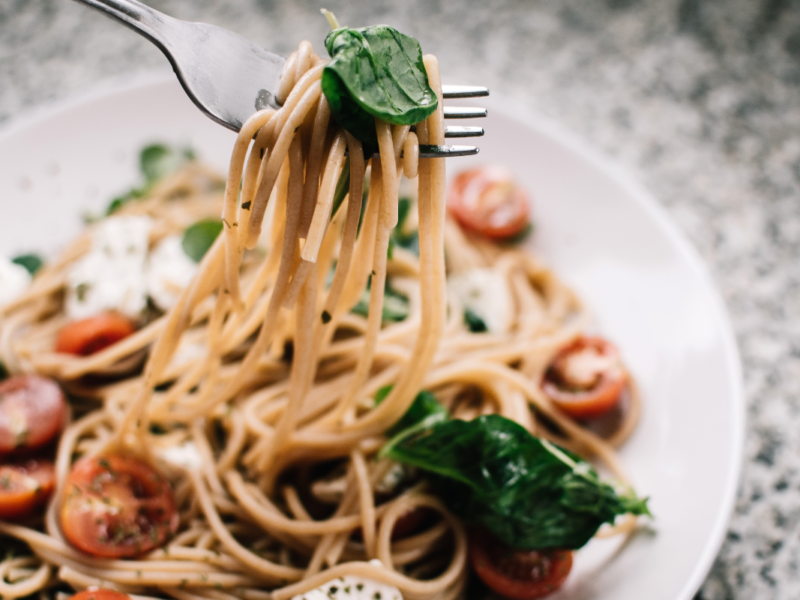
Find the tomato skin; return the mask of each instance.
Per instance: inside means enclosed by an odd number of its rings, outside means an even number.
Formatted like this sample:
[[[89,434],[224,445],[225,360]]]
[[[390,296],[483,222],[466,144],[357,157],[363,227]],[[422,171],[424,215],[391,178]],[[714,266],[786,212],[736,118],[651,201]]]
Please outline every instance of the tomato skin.
[[[127,318],[115,313],[107,312],[96,316],[70,323],[60,331],[56,342],[56,352],[60,353],[87,356],[102,350],[133,334],[136,330],[135,324]]]
[[[96,589],[89,589],[79,592],[72,596],[70,600],[131,600],[131,596],[127,594],[113,590],[101,588]]]
[[[502,241],[513,238],[524,231],[530,224],[530,203],[526,193],[514,183],[510,172],[506,168],[495,166],[486,166],[461,172],[455,178],[448,189],[447,198],[447,206],[450,213],[464,228],[495,241]]]
[[[471,565],[483,582],[497,594],[515,600],[533,600],[544,597],[558,589],[564,582],[572,567],[573,553],[568,550],[516,550],[508,547],[484,532],[474,533],[469,538],[469,552]]]
[[[67,404],[63,393],[57,384],[50,379],[34,375],[16,375],[0,383],[0,454],[8,453],[18,450],[27,450],[39,448],[47,444],[55,438],[64,426],[67,413]]]
[[[65,495],[61,511],[61,525],[64,535],[72,545],[91,555],[110,558],[133,558],[160,546],[177,532],[179,518],[172,490],[166,479],[147,463],[133,457],[110,455],[83,458],[75,464],[66,482]]]
[[[549,366],[542,381],[542,388],[546,395],[562,410],[576,419],[589,419],[596,418],[608,412],[616,406],[627,383],[627,375],[616,347],[606,340],[596,337],[581,337],[561,349]],[[576,372],[580,372],[580,377],[576,378]]]
[[[29,459],[29,460],[0,465],[0,519],[21,519],[29,516],[45,503],[52,493],[55,483],[55,470],[52,462],[45,460]]]

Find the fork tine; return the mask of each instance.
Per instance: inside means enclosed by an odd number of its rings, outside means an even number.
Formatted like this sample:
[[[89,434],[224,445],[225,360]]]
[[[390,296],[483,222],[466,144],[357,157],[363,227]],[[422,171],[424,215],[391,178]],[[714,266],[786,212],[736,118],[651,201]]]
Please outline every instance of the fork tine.
[[[451,85],[442,85],[442,94],[445,99],[465,98],[482,97],[489,96],[489,92],[488,88],[481,86]]]
[[[463,126],[445,126],[445,138],[452,138],[475,137],[483,136],[485,132],[482,127]]]
[[[480,148],[473,146],[445,145],[419,145],[419,156],[422,158],[442,158],[464,156],[478,154]]]
[[[483,136],[486,133],[482,127],[466,126],[446,126],[444,137],[447,138],[454,138],[477,137]],[[416,132],[416,125],[412,125],[410,130]]]
[[[473,107],[445,106],[443,110],[444,114],[444,118],[473,118],[486,117],[488,113],[487,109],[483,108]]]

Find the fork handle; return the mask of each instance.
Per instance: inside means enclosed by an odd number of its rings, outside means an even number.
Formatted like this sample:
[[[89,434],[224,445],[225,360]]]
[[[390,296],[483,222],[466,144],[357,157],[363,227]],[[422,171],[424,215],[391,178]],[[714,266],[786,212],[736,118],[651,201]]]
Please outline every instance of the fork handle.
[[[155,44],[170,58],[168,28],[177,20],[136,0],[74,0],[96,9],[111,17],[142,35]]]

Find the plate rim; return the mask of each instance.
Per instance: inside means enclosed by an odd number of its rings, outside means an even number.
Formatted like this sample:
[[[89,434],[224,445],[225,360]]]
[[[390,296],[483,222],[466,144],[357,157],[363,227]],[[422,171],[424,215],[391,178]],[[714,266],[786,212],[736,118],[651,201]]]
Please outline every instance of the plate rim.
[[[575,131],[553,118],[532,110],[509,98],[495,95],[488,102],[490,110],[499,110],[507,116],[537,131],[553,143],[559,144],[608,176],[628,194],[663,231],[669,241],[709,294],[719,327],[727,374],[731,389],[732,420],[730,458],[726,471],[722,502],[707,540],[697,563],[675,600],[690,600],[703,584],[723,544],[734,509],[743,471],[746,424],[746,402],[741,357],[729,311],[705,261],[666,209],[636,176],[618,161]],[[17,112],[0,124],[0,142],[59,113],[87,104],[148,87],[156,87],[175,83],[174,73],[163,69],[152,69],[133,74],[124,74],[102,79],[89,85],[87,89],[58,98],[45,101],[35,107]]]

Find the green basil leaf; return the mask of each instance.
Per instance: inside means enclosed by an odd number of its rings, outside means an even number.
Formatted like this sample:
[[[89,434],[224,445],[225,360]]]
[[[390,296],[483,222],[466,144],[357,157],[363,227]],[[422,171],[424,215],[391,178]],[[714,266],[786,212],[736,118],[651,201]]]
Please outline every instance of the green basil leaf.
[[[196,159],[196,154],[191,148],[175,149],[163,144],[151,144],[142,149],[139,156],[139,163],[140,171],[145,180],[144,184],[134,188],[111,200],[105,212],[105,216],[111,215],[130,202],[144,197],[149,193],[152,187],[157,181],[179,169],[187,163]]]
[[[489,331],[486,324],[482,318],[470,309],[464,309],[464,322],[472,333],[480,333]]]
[[[422,58],[422,52],[417,40],[385,25],[369,27],[354,29],[344,27],[331,31],[326,38],[325,44],[331,59],[323,70],[322,87],[336,122],[365,144],[377,145],[373,116],[392,124],[411,125],[423,120],[432,114],[438,104],[437,96],[430,86]]]
[[[342,170],[337,181],[333,201],[331,212],[331,220],[334,217],[349,191],[350,181],[350,159],[348,155],[345,159]]]
[[[398,223],[396,228],[399,228],[403,226],[410,213],[411,208],[413,203],[410,198],[405,196],[401,196],[398,200]]]
[[[376,406],[382,402],[389,394],[393,388],[393,384],[388,384],[388,385],[381,387],[376,393],[374,397],[375,404]]]
[[[163,144],[151,144],[142,149],[140,156],[140,170],[149,185],[174,172],[184,165],[188,162],[196,158],[194,151],[190,148],[176,149],[170,147]]]
[[[619,491],[601,480],[589,464],[573,454],[535,437],[517,423],[498,415],[486,415],[470,421],[430,419],[434,424],[425,428],[425,421],[398,435],[402,439],[390,441],[381,454],[399,462],[415,466],[425,471],[433,488],[453,512],[468,522],[484,526],[512,548],[534,549],[552,548],[577,549],[586,544],[603,523],[613,523],[616,516],[624,514],[649,515],[646,499],[639,499],[631,490]]]
[[[9,373],[4,364],[0,360],[0,381],[9,377]]]
[[[182,246],[185,253],[193,260],[199,263],[213,244],[223,228],[222,222],[214,219],[206,219],[198,222],[189,227],[185,232],[182,241]]]
[[[513,245],[521,243],[527,239],[535,230],[533,223],[529,222],[522,230],[506,239],[502,240],[502,244],[507,245]]]
[[[35,275],[38,270],[43,266],[44,262],[40,256],[36,254],[23,254],[13,258],[11,262],[19,265],[25,268],[29,272],[31,276]]]
[[[400,197],[398,203],[398,224],[392,231],[390,239],[390,252],[388,257],[392,258],[392,251],[395,246],[403,248],[419,256],[419,237],[417,229],[407,234],[404,224],[409,215],[413,203],[411,199],[406,197]]]
[[[134,187],[124,194],[113,199],[107,208],[105,215],[109,216],[130,202],[137,199],[143,198],[149,190],[148,185],[143,187]]]
[[[406,432],[411,428],[417,426],[423,421],[430,422],[435,415],[436,421],[449,419],[449,412],[438,401],[436,397],[430,391],[424,390],[419,392],[412,404],[400,420],[385,432],[390,436],[396,436],[402,432]],[[376,393],[374,398],[376,407],[389,395],[394,386],[390,384],[379,389]]]
[[[382,314],[382,322],[397,322],[405,320],[408,316],[410,312],[410,306],[408,298],[389,286],[388,279],[387,281],[384,294],[384,302]],[[370,290],[369,285],[357,303],[351,310],[352,313],[367,317],[369,312]]]

